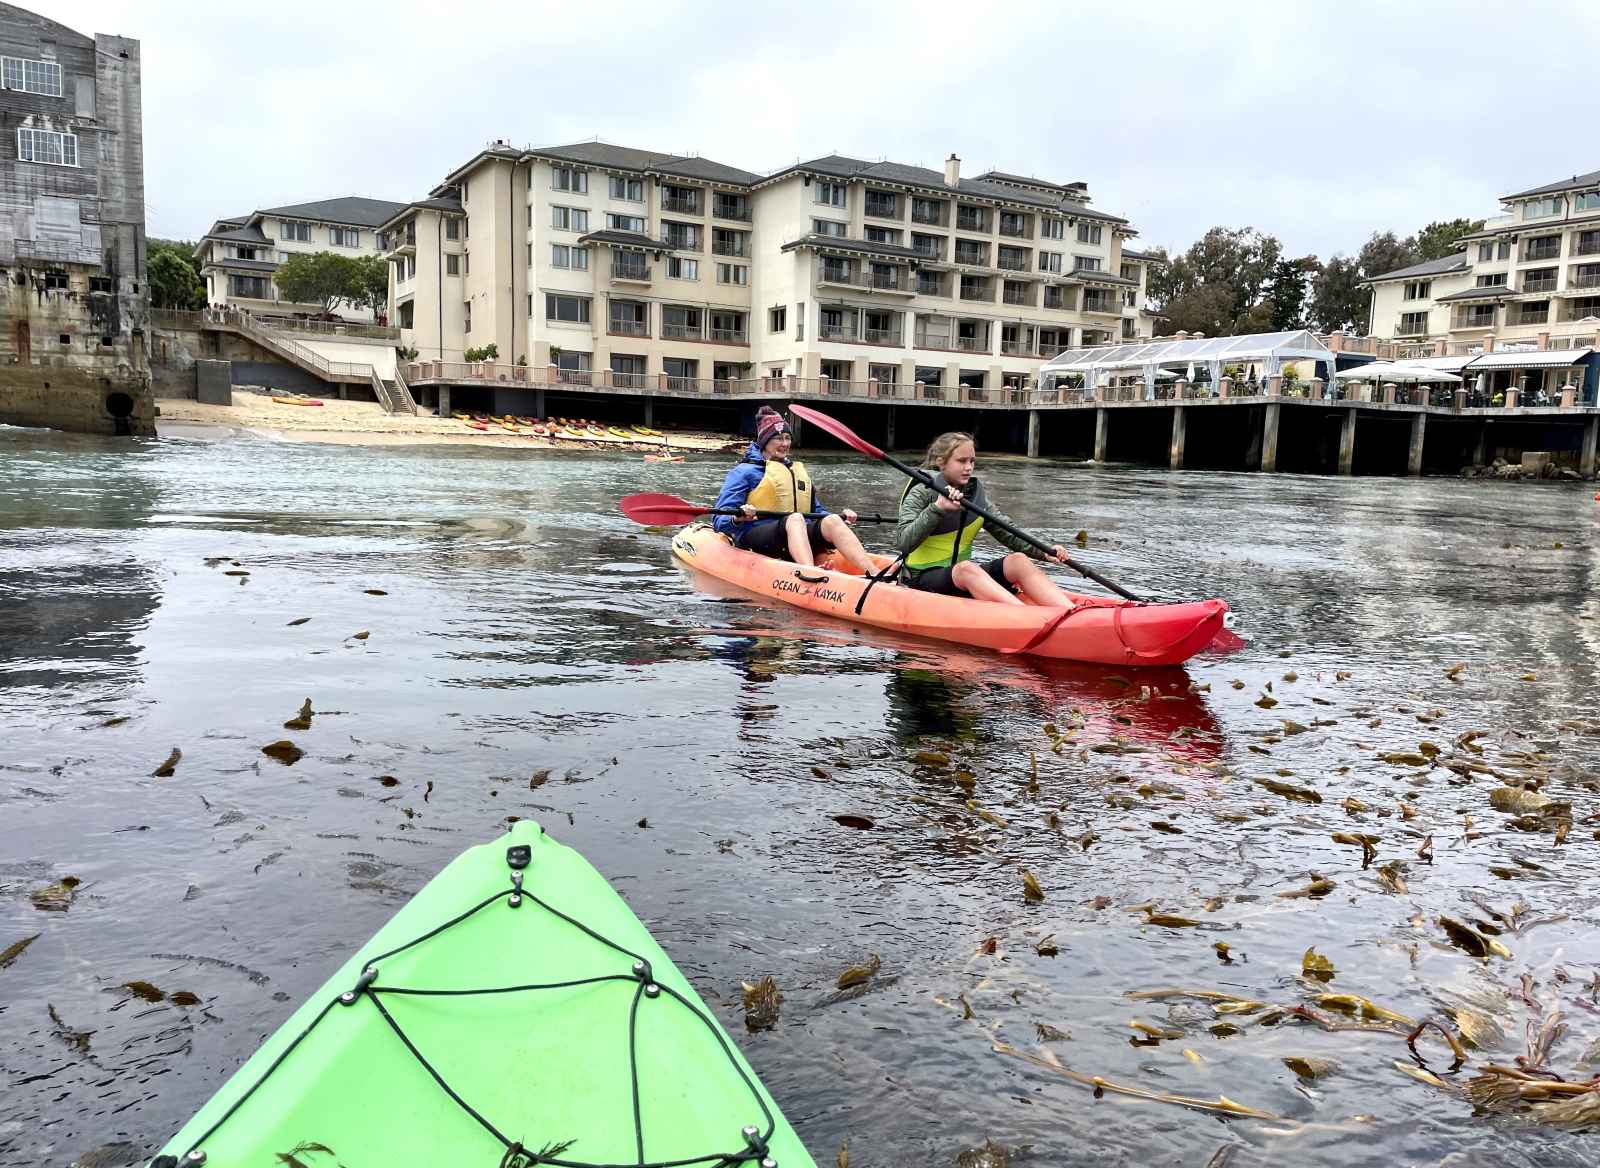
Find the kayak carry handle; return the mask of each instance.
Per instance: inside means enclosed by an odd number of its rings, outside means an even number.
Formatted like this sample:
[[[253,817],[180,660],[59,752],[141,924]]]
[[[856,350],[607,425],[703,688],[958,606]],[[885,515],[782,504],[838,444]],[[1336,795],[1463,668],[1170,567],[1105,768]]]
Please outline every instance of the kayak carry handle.
[[[831,578],[826,575],[811,577],[797,569],[794,573],[794,577],[806,583],[813,584],[826,583]]]

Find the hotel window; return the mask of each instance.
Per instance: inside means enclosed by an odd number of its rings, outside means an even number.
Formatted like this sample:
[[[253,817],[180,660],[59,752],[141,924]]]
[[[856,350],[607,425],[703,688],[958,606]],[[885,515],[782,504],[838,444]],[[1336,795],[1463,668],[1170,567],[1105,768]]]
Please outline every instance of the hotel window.
[[[1042,219],[1040,226],[1040,238],[1062,240],[1065,234],[1065,221],[1058,219]]]
[[[926,295],[939,296],[943,295],[943,284],[941,272],[918,271],[917,291],[919,295]]]
[[[61,65],[53,62],[11,57],[0,58],[3,63],[0,75],[3,80],[3,88],[59,98],[63,95]]]
[[[551,244],[552,253],[551,266],[555,268],[582,271],[588,271],[588,252],[584,248],[558,244]]]
[[[900,246],[902,239],[902,232],[897,229],[892,229],[868,225],[864,227],[864,238],[870,242]]]
[[[1573,196],[1573,211],[1581,211],[1600,210],[1600,191],[1591,191]]]
[[[588,176],[587,172],[568,167],[557,166],[552,168],[552,189],[577,193],[587,193],[588,187],[587,180]]]
[[[446,263],[446,275],[451,276],[460,276],[460,256],[455,254],[450,254],[445,257]]]
[[[607,227],[612,230],[629,231],[643,234],[646,229],[646,223],[644,217],[607,213]]]
[[[615,175],[610,177],[610,198],[618,200],[636,202],[644,202],[644,185],[642,179],[624,177]]]
[[[1509,259],[1512,251],[1512,240],[1500,240],[1497,246],[1496,260],[1504,260]]]
[[[988,245],[979,242],[958,239],[955,244],[954,258],[956,263],[960,264],[978,266],[986,266],[988,261]]]
[[[780,333],[786,329],[787,306],[778,306],[769,310],[769,332]]]
[[[279,250],[277,253],[277,262],[282,263],[287,262],[290,252]]]
[[[549,293],[546,296],[546,319],[552,321],[579,323],[589,323],[591,302],[589,298]]]
[[[463,332],[469,335],[472,330],[472,305],[470,300],[463,302]]]
[[[1475,282],[1475,287],[1485,287],[1504,286],[1507,282],[1507,273],[1486,274],[1477,276]]]
[[[824,219],[813,219],[814,234],[837,238],[846,238],[848,225],[843,222]]]
[[[1063,253],[1041,251],[1039,255],[1039,267],[1041,271],[1060,274],[1063,269]]]
[[[1076,233],[1077,241],[1081,243],[1098,244],[1102,242],[1103,227],[1098,224],[1078,224]]]
[[[1399,326],[1397,331],[1399,336],[1418,336],[1425,335],[1428,331],[1428,313],[1424,311],[1402,313],[1400,319]]]
[[[1490,262],[1494,261],[1495,245],[1493,241],[1487,241],[1480,244],[1478,248],[1478,262]]]
[[[963,230],[985,232],[989,231],[989,218],[987,209],[974,206],[959,205],[957,209],[957,230]]]
[[[334,226],[330,228],[330,245],[355,248],[360,246],[360,233],[359,229]]]
[[[694,259],[674,256],[667,259],[667,276],[674,279],[691,280],[698,280],[698,260]]]
[[[280,239],[294,241],[307,242],[311,241],[311,225],[306,222],[287,220],[282,220],[280,226]]]
[[[915,222],[933,225],[942,225],[944,220],[943,213],[945,205],[942,201],[923,197],[913,197],[912,202],[912,217]]]
[[[1120,271],[1123,278],[1128,279],[1136,283],[1141,279],[1140,265],[1127,263],[1122,263],[1120,267]]]
[[[698,251],[702,249],[701,229],[698,225],[672,222],[663,222],[661,229],[661,241],[671,247],[686,250]]]
[[[229,296],[263,300],[272,299],[269,287],[269,281],[265,277],[229,275]]]
[[[463,273],[470,276],[470,252],[462,252]]]
[[[552,206],[552,227],[556,229],[583,232],[588,230],[588,212],[583,209],[560,206]]]
[[[717,280],[719,284],[724,284],[744,286],[749,283],[749,266],[741,264],[717,263]]]
[[[1559,214],[1562,208],[1562,199],[1558,195],[1531,201],[1524,205],[1523,216],[1525,220],[1544,218]]]
[[[461,220],[454,218],[447,218],[444,222],[444,234],[446,239],[451,240],[458,240],[461,235]]]
[[[899,205],[897,195],[891,192],[869,190],[865,192],[864,210],[865,214],[877,217],[897,218],[899,214]]]
[[[1431,281],[1424,280],[1420,281],[1411,281],[1404,284],[1404,300],[1412,300],[1429,299],[1431,290]]]
[[[816,182],[814,186],[814,201],[819,204],[842,208],[846,206],[846,186],[838,183],[824,182]]]
[[[823,257],[821,279],[826,282],[837,283],[849,283],[851,278],[851,262],[846,259],[835,257]]]
[[[1099,271],[1103,267],[1100,258],[1074,255],[1074,270],[1083,271]]]
[[[78,165],[77,150],[77,136],[70,134],[26,128],[17,128],[18,161],[74,167]]]

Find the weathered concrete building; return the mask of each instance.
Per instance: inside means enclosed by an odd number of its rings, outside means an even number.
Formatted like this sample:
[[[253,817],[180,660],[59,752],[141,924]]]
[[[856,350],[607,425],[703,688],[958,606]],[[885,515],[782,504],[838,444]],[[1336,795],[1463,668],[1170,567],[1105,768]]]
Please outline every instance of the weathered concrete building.
[[[145,343],[149,296],[146,281],[140,47],[135,39],[99,34],[90,37],[8,3],[0,5],[0,289],[0,421],[103,433],[152,434],[154,413]]]

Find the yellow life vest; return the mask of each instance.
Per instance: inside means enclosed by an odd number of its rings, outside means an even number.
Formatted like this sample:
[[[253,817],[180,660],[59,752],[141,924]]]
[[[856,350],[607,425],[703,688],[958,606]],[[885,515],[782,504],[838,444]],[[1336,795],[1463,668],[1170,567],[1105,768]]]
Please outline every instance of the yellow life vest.
[[[761,480],[748,496],[746,502],[757,510],[765,511],[810,513],[813,508],[813,489],[810,477],[803,463],[796,461],[786,464],[780,460],[765,460],[765,470]]]
[[[905,557],[905,566],[915,572],[940,567],[952,567],[957,563],[971,558],[973,543],[983,526],[983,518],[964,508],[954,512],[940,512],[939,521],[934,530]],[[963,493],[972,503],[984,506],[985,494],[981,482],[973,477]],[[942,474],[934,474],[934,479],[942,492],[947,485]],[[909,494],[912,484],[909,480],[901,498]]]

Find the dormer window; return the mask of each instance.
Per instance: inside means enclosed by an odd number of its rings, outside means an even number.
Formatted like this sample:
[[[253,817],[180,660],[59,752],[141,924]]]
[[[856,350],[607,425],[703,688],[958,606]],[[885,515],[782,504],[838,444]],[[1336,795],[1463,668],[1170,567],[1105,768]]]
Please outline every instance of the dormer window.
[[[1559,214],[1562,209],[1562,199],[1558,195],[1531,201],[1525,204],[1523,210],[1523,219],[1528,220],[1544,218]]]

